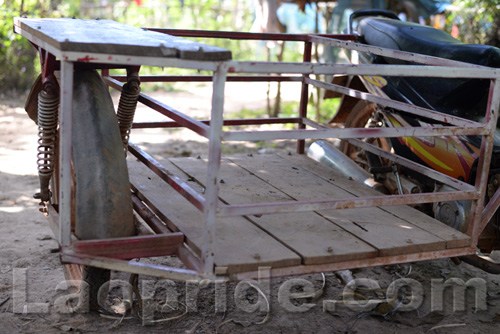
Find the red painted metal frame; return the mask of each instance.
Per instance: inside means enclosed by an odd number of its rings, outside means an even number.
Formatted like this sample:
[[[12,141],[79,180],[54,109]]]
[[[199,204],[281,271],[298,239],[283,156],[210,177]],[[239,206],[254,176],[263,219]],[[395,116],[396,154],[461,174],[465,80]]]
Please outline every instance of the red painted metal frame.
[[[304,78],[301,76],[271,76],[249,75],[245,76],[239,75],[231,75],[226,77],[226,81],[231,82],[297,82],[297,81],[301,82]],[[145,75],[141,77],[141,82],[212,82],[212,76],[206,75],[187,75],[183,76],[179,75],[168,76],[156,75]],[[121,82],[126,82],[127,78],[126,76],[118,75],[112,75],[111,78]]]
[[[245,32],[223,31],[194,30],[155,28],[146,28],[149,30],[179,37],[213,38],[219,39],[240,40],[253,40],[260,41],[264,40],[283,41],[308,42],[314,42],[316,38],[322,37],[328,39],[333,38],[341,40],[346,40],[348,41],[357,40],[358,36],[353,34],[318,34],[314,35],[310,34],[292,34],[270,33],[255,33]]]
[[[282,123],[296,123],[300,126],[298,131],[288,131],[282,138],[290,138],[299,139],[297,149],[299,153],[304,153],[304,138],[310,138],[309,134],[300,135],[300,130],[305,131],[306,126],[321,130],[326,134],[335,132],[339,138],[351,138],[354,134],[358,137],[388,137],[397,135],[402,136],[396,129],[332,129],[307,119],[307,108],[308,86],[313,85],[333,90],[380,104],[402,109],[426,117],[450,124],[455,125],[455,128],[433,128],[434,134],[473,133],[484,135],[492,134],[489,130],[483,128],[483,124],[460,118],[441,114],[434,111],[380,98],[373,95],[310,79],[308,74],[303,74],[302,77],[252,76],[228,76],[226,81],[302,81],[302,87],[299,118],[278,119],[248,120],[224,120],[224,125],[236,125]],[[452,200],[462,200],[471,199],[475,201],[479,200],[479,194],[475,187],[453,179],[388,152],[378,153],[428,176],[433,177],[461,190],[455,192],[441,193],[412,194],[396,196],[384,196],[368,197],[352,199],[326,199],[321,201],[286,202],[261,204],[223,205],[218,208],[218,216],[233,216],[259,214],[271,214],[281,212],[291,212],[349,208],[355,207],[385,205],[394,205]],[[157,30],[179,36],[194,36],[228,38],[281,40],[283,35],[267,34],[263,36],[257,35],[235,33],[197,32],[182,32],[167,30]],[[204,76],[187,76],[183,77],[165,76],[147,76],[144,82],[167,81],[209,81],[212,77]],[[294,36],[290,39],[304,41],[304,63],[311,62],[312,40],[323,42],[330,40],[317,36]],[[435,65],[453,65],[459,67],[470,67],[469,65],[456,62],[443,61],[438,58],[427,57],[421,58],[401,53],[400,57],[416,61],[420,60]],[[135,124],[134,128],[157,127],[167,127],[186,126],[178,121]],[[229,140],[238,138],[238,130],[223,134],[223,139]],[[413,135],[430,135],[429,129],[412,129]],[[394,258],[376,259],[381,264],[394,263]],[[365,146],[370,145],[355,139],[346,139],[358,145]],[[455,249],[444,253],[464,254],[464,249]],[[210,120],[200,121],[206,125],[210,125]],[[374,263],[372,259],[359,263]],[[115,80],[121,81],[125,78],[117,76]],[[367,150],[377,151],[377,147],[371,147]],[[338,45],[343,42],[335,41],[333,45]],[[231,72],[237,72],[236,68],[231,68]],[[241,140],[248,134],[242,133]],[[151,165],[151,158],[141,160],[147,160]],[[484,214],[486,215],[494,209],[490,209]],[[268,132],[268,136],[273,136],[272,132]],[[383,49],[380,53],[386,55]],[[309,265],[308,270],[314,270]],[[435,258],[431,254],[428,258]],[[332,267],[340,267],[336,264]]]
[[[223,126],[259,125],[272,124],[287,124],[300,123],[304,121],[303,119],[295,117],[281,118],[276,118],[272,117],[270,118],[262,118],[258,119],[254,118],[244,119],[225,119]],[[133,128],[169,128],[182,127],[179,123],[171,121],[167,121],[163,122],[136,122],[133,124]],[[205,124],[210,125],[210,120],[201,120],[201,122]]]
[[[204,211],[206,199],[202,196],[188,185],[177,177],[176,176],[172,176],[165,172],[161,164],[154,159],[149,155],[137,146],[132,143],[129,143],[129,152],[133,154],[137,158],[147,166],[161,178],[189,201],[197,208],[201,211]]]
[[[80,253],[92,256],[104,256],[112,258],[127,260],[135,258],[174,255],[178,253],[178,248],[184,243],[184,235],[179,232],[175,233],[139,236],[133,237],[119,238],[96,240],[87,240],[74,242],[71,247],[75,253]]]
[[[348,208],[364,206],[394,205],[435,201],[472,199],[473,207],[467,234],[471,236],[472,246],[429,252],[421,252],[335,263],[270,269],[271,276],[277,276],[399,263],[473,254],[480,233],[500,204],[500,189],[496,192],[488,205],[483,209],[499,103],[500,77],[495,70],[483,77],[491,79],[490,93],[484,125],[455,117],[445,116],[423,108],[405,107],[401,109],[455,125],[455,127],[404,130],[384,129],[330,129],[307,119],[308,85],[315,85],[333,89],[381,104],[393,103],[388,100],[310,79],[308,74],[327,73],[350,74],[350,68],[332,65],[315,66],[311,64],[312,43],[318,43],[340,47],[442,67],[438,70],[423,69],[420,73],[414,72],[416,76],[452,73],[457,68],[463,69],[464,77],[476,77],[485,67],[379,48],[370,48],[364,45],[350,42],[357,39],[355,35],[297,35],[151,29],[159,32],[185,37],[294,41],[304,43],[303,64],[252,62],[231,62],[208,65],[197,69],[213,68],[215,79],[204,76],[176,76],[144,77],[144,82],[167,81],[212,81],[220,89],[226,81],[254,81],[301,82],[302,86],[299,117],[282,119],[246,120],[223,120],[221,110],[212,110],[212,120],[199,121],[141,93],[139,101],[171,119],[173,121],[134,125],[137,127],[186,127],[210,140],[210,156],[207,184],[215,184],[204,197],[176,177],[167,173],[159,163],[135,145],[130,144],[130,152],[201,211],[205,213],[205,244],[201,260],[190,250],[182,233],[175,233],[175,227],[153,207],[148,207],[148,200],[134,186],[132,198],[135,210],[158,235],[126,238],[113,240],[71,241],[68,211],[63,212],[64,218],[60,221],[58,211],[49,203],[47,207],[48,218],[63,247],[61,261],[177,279],[185,279],[214,277],[213,258],[215,243],[215,216],[224,216],[262,214]],[[296,123],[300,129],[288,131],[269,131],[259,134],[265,139],[289,138],[298,140],[297,151],[304,153],[304,139],[327,137],[348,138],[383,137],[413,135],[429,136],[463,134],[478,134],[484,136],[481,146],[481,155],[475,187],[458,181],[356,139],[346,139],[352,143],[456,188],[456,192],[417,194],[338,199],[325,199],[321,201],[286,202],[259,204],[225,205],[217,206],[218,198],[217,180],[220,167],[220,140],[239,140],[257,138],[257,133],[236,131],[225,133],[221,131],[223,125],[271,124],[269,123]],[[130,64],[80,63],[66,59],[60,61],[37,46],[44,64],[44,71],[61,68],[63,83],[72,83],[72,68],[82,66],[104,69],[103,75],[109,86],[121,91],[123,77],[110,78],[108,68],[126,67]],[[121,260],[144,256],[155,256],[176,253],[190,269],[163,267]],[[227,72],[242,73],[285,73],[289,67],[295,76],[226,76]],[[67,120],[71,110],[71,84],[61,93],[64,97],[62,109]],[[67,171],[71,151],[66,145],[62,161]],[[223,96],[216,96],[214,87],[213,107],[221,108]],[[255,272],[235,274],[237,279],[255,277]],[[386,75],[402,75],[390,64],[385,71],[394,70]],[[61,124],[65,138],[71,138],[71,131],[63,130],[68,126]],[[368,74],[378,69],[359,66]],[[197,68],[194,62],[186,62],[186,68]],[[65,178],[64,190],[71,189]],[[172,59],[174,65],[182,63]],[[315,130],[306,130],[307,125]],[[404,107],[397,103],[393,107]]]

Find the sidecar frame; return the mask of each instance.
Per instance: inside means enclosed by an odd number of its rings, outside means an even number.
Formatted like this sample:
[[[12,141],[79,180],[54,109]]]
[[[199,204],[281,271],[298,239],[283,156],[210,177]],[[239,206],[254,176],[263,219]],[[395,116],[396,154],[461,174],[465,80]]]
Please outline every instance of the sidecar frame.
[[[52,20],[16,18],[14,30],[34,44],[40,53],[53,57],[54,61],[43,63],[44,69],[49,65],[60,71],[61,90],[60,95],[60,200],[58,208],[46,201],[46,214],[61,247],[62,263],[73,263],[121,271],[181,280],[220,279],[238,280],[255,277],[273,277],[419,261],[475,254],[478,237],[500,204],[500,190],[484,205],[491,156],[500,102],[500,70],[432,57],[356,44],[356,35],[308,35],[262,34],[152,29],[156,32],[185,37],[294,41],[304,42],[303,63],[242,61],[227,59],[227,53],[214,57],[209,46],[201,47],[197,52],[182,54],[182,42],[174,41],[168,45],[163,44],[142,54],[133,53],[142,46],[139,39],[133,47],[115,51],[98,43],[99,37],[94,36],[84,43],[67,39],[58,41],[63,32],[51,30]],[[130,170],[138,171],[131,187],[134,208],[156,234],[152,235],[100,240],[76,240],[72,232],[71,161],[72,114],[77,109],[72,104],[73,70],[78,67],[101,69],[103,78],[110,87],[121,90],[126,77],[109,75],[109,68],[128,68],[142,65],[183,68],[210,71],[212,76],[142,76],[140,81],[211,81],[213,85],[210,120],[199,121],[141,93],[138,101],[171,118],[170,122],[136,123],[134,128],[171,127],[185,127],[209,140],[208,159],[199,162],[206,171],[204,178],[198,179],[176,161],[161,163],[134,145],[130,144],[130,153],[143,163],[138,168],[135,160],[129,163]],[[339,138],[457,189],[451,192],[395,195],[382,195],[365,188],[356,196],[341,196],[298,200],[292,184],[285,185],[294,191],[284,200],[252,201],[233,204],[221,197],[222,179],[226,185],[239,179],[227,178],[220,171],[237,164],[240,169],[274,187],[259,171],[259,161],[246,165],[245,158],[238,160],[221,160],[223,141],[296,140],[298,157],[261,158],[315,177],[322,184],[330,184],[336,187],[358,189],[360,185],[349,185],[350,180],[330,181],[325,177],[326,169],[303,158],[305,140]],[[434,224],[440,241],[417,243],[409,236],[406,247],[394,247],[391,251],[383,252],[369,242],[364,242],[374,250],[367,250],[363,256],[351,256],[360,247],[356,244],[342,256],[332,257],[340,240],[334,240],[331,247],[325,247],[323,258],[309,261],[292,246],[255,222],[262,216],[297,215],[307,212],[324,218],[327,213],[370,207],[382,207],[395,217],[395,209],[408,210],[406,204],[472,199],[473,207],[467,234],[460,233],[431,218],[422,217],[422,224]],[[487,79],[491,81],[489,98],[484,124],[405,104],[311,78],[321,74],[336,75],[401,76]],[[374,137],[448,136],[479,135],[483,137],[475,186],[459,181],[364,142],[361,138]],[[446,123],[451,126],[427,128],[329,128],[306,117],[310,86],[322,88],[391,107]],[[290,81],[301,85],[300,108],[298,117],[259,119],[224,119],[224,88],[227,81]],[[412,61],[424,65],[348,65],[311,62],[312,47],[314,43]],[[168,189],[190,203],[194,216],[201,220],[191,232],[177,215],[154,204],[166,195],[152,196],[152,192]],[[220,254],[221,235],[229,237],[233,227],[251,225],[255,240],[247,240],[248,235],[234,233],[232,242],[234,254]],[[235,126],[290,123],[298,125],[295,130],[226,131],[224,127]],[[138,262],[131,259],[175,255],[182,260],[186,269]],[[262,250],[267,253],[237,251],[240,247],[244,249],[260,238],[277,241],[274,248],[278,255],[273,255],[273,246]],[[123,33],[112,22],[92,20],[89,30],[109,29],[108,24],[119,33]],[[421,228],[418,223],[409,223],[412,210],[401,216],[410,235]],[[333,235],[360,236],[337,225],[334,214],[327,222],[336,225]],[[152,178],[165,183],[158,187],[135,182]],[[369,231],[363,224],[376,222],[357,222],[350,220],[362,234]],[[221,219],[230,219],[220,230]],[[67,20],[63,23],[71,27],[75,21]],[[224,256],[236,255],[226,262]],[[332,171],[333,179],[342,178]],[[149,39],[149,30],[141,33]],[[319,190],[311,187],[309,194]]]

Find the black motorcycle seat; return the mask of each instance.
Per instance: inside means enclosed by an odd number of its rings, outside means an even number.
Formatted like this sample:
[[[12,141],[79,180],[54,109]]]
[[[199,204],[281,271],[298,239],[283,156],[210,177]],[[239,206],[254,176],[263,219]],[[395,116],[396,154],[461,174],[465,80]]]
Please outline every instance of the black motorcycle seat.
[[[398,50],[417,53],[476,64],[491,67],[500,68],[500,49],[492,46],[471,44],[466,44],[454,38],[445,32],[431,27],[408,22],[385,18],[375,17],[370,17],[361,20],[357,30],[367,44]]]

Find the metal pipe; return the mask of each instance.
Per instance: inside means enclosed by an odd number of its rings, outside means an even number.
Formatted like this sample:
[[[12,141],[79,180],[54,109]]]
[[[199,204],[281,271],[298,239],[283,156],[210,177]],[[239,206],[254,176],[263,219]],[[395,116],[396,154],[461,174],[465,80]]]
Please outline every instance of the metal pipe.
[[[310,145],[308,152],[308,157],[332,168],[347,177],[364,184],[379,191],[383,192],[384,186],[374,180],[371,174],[362,168],[351,159],[338,149],[325,140],[318,140]]]

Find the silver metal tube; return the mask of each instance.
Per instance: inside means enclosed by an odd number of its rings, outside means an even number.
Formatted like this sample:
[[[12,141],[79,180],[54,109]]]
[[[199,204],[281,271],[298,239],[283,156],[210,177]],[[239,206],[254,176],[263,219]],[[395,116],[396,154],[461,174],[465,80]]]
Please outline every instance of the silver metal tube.
[[[307,153],[309,157],[334,169],[345,176],[357,181],[365,184],[374,189],[380,190],[384,187],[374,180],[371,174],[362,168],[338,149],[328,142],[324,140],[318,140],[310,145]]]

